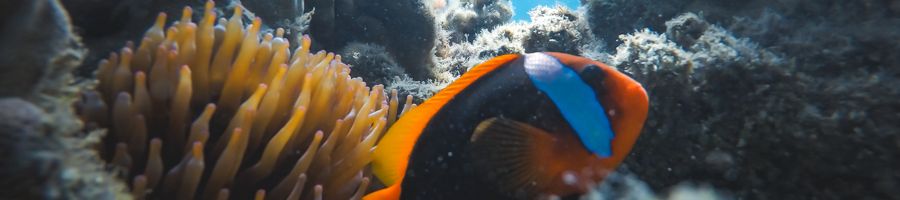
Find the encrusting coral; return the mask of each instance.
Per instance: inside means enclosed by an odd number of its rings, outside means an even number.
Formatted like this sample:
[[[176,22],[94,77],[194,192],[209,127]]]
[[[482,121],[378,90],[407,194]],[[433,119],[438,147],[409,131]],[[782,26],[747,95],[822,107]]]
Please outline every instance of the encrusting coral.
[[[388,96],[381,85],[367,87],[361,79],[349,77],[350,68],[341,61],[341,56],[322,51],[313,54],[309,52],[310,38],[303,36],[299,47],[292,53],[281,29],[265,34],[260,33],[261,20],[257,18],[247,27],[242,20],[241,7],[237,6],[231,19],[217,18],[211,1],[206,4],[202,18],[197,24],[191,21],[192,8],[186,7],[180,20],[165,28],[166,14],[162,13],[137,47],[130,43],[119,52],[100,62],[97,74],[99,83],[94,91],[85,92],[79,108],[89,128],[109,128],[101,151],[120,176],[131,181],[133,195],[138,199],[150,198],[203,199],[245,198],[296,199],[338,199],[359,198],[368,186],[370,177],[366,169],[371,159],[372,150],[379,137],[401,112],[413,106],[408,96],[404,108],[400,111],[396,90]]]

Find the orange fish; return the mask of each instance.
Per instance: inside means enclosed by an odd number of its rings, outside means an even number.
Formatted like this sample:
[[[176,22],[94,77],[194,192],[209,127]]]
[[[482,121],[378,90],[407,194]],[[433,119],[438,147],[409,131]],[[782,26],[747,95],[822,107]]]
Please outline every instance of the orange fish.
[[[642,128],[648,112],[648,97],[642,86],[624,74],[602,63],[585,58],[566,54],[549,52],[499,56],[474,67],[450,85],[396,122],[376,147],[372,168],[374,173],[387,187],[365,196],[365,200],[406,199],[529,199],[551,196],[568,197],[582,194],[616,168],[630,151]]]

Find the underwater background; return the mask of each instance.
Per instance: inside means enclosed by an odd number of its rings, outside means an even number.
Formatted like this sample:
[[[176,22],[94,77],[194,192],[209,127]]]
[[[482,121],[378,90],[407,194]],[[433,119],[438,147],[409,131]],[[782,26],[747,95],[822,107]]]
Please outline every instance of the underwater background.
[[[139,43],[160,12],[168,13],[167,25],[178,20],[185,5],[196,9],[190,18],[197,22],[207,10],[227,18],[235,7],[242,7],[245,25],[258,16],[265,34],[281,26],[292,50],[302,45],[301,35],[309,34],[309,52],[324,51],[337,53],[351,69],[349,76],[362,78],[368,85],[383,84],[386,92],[396,88],[400,97],[411,95],[415,104],[422,102],[477,64],[502,54],[553,51],[578,55],[609,64],[642,83],[650,98],[650,109],[641,136],[620,168],[584,198],[604,199],[900,199],[900,78],[900,0],[762,0],[740,1],[698,0],[583,0],[579,2],[557,1],[495,0],[270,0],[216,1],[214,9],[204,10],[204,0],[8,0],[0,3],[0,123],[0,199],[129,199],[131,182],[119,179],[97,148],[104,140],[102,131],[86,131],[77,108],[82,92],[94,87],[98,63],[130,42]]]

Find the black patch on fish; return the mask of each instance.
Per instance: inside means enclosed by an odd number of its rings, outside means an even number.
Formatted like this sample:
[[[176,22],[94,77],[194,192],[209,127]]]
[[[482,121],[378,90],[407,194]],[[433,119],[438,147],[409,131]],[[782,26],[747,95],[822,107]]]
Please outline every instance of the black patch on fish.
[[[606,94],[606,87],[604,81],[607,75],[601,68],[595,65],[591,64],[583,68],[584,69],[580,72],[578,74],[582,81],[583,81],[595,91],[598,101]]]
[[[401,199],[511,199],[534,198],[525,196],[527,192],[518,193],[502,192],[501,187],[485,178],[506,169],[484,169],[474,165],[472,156],[469,151],[471,137],[477,125],[487,119],[497,117],[523,122],[544,130],[552,134],[564,133],[569,134],[573,132],[549,97],[534,86],[523,67],[524,55],[517,59],[509,62],[484,75],[464,89],[442,107],[431,119],[419,137],[410,156],[408,167],[402,185]]]

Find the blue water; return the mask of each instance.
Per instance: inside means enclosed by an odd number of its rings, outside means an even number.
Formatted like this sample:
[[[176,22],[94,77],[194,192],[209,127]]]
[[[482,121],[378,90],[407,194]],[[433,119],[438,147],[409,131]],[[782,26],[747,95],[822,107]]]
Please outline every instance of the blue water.
[[[539,5],[554,6],[558,4],[563,5],[571,9],[575,9],[580,5],[579,0],[512,0],[514,11],[513,20],[517,20],[530,21],[530,17],[528,13],[531,9]]]

